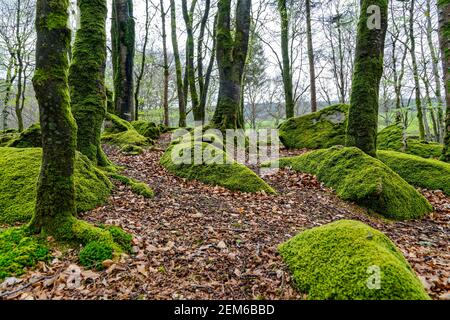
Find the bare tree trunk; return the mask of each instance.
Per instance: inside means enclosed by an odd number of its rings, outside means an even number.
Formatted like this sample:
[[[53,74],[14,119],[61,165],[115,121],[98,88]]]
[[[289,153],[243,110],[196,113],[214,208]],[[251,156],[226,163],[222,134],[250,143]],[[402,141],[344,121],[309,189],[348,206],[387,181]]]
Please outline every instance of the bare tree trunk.
[[[278,0],[278,9],[281,19],[281,39],[282,61],[282,74],[285,96],[286,118],[291,118],[295,116],[294,106],[295,108],[293,93],[293,83],[291,65],[290,61],[289,38],[289,22],[288,11],[287,7],[286,0]]]
[[[179,107],[179,127],[186,127],[186,102],[184,96],[184,86],[183,81],[182,68],[178,46],[177,30],[176,17],[176,9],[174,0],[170,0],[171,6],[171,24],[172,44],[173,48],[176,71],[177,84],[177,88]]]
[[[166,12],[164,6],[164,1],[160,0],[161,20],[162,24],[163,56],[164,66],[163,64],[164,74],[164,80],[163,99],[164,123],[166,126],[170,126],[169,111],[168,95],[169,87],[169,66],[168,62],[167,43],[166,20]]]
[[[135,107],[135,120],[139,120],[139,98],[141,82],[143,77],[145,68],[146,60],[146,54],[148,42],[150,24],[149,7],[149,0],[145,0],[146,15],[145,26],[145,33],[143,47],[142,57],[140,69],[136,80],[136,85],[134,97],[135,103],[134,101]]]
[[[190,92],[192,104],[192,108],[194,119],[194,121],[203,123],[203,117],[202,113],[200,109],[200,103],[196,83],[196,76],[194,63],[195,55],[194,49],[195,49],[193,26],[193,15],[197,1],[198,0],[193,0],[191,4],[190,10],[188,10],[187,5],[187,0],[182,0],[182,6],[183,16],[185,23],[187,32],[186,59],[186,74],[189,85]]]
[[[310,78],[311,112],[317,112],[317,104],[316,81],[315,68],[314,55],[314,51],[312,39],[311,13],[311,0],[306,0],[306,16],[307,30],[308,54],[309,62]]]
[[[17,76],[17,69],[13,66],[15,66],[15,58],[11,56],[8,66],[6,78],[6,89],[4,99],[3,101],[4,107],[2,111],[2,129],[5,130],[8,128],[8,115],[9,117],[8,106],[10,101],[10,97],[12,92],[13,83],[15,80]],[[14,69],[14,74],[13,72]]]
[[[412,68],[414,80],[415,90],[415,99],[417,114],[419,125],[419,136],[420,140],[425,140],[425,129],[424,118],[421,100],[420,84],[416,54],[415,50],[416,50],[414,30],[414,19],[415,5],[415,1],[411,1],[410,9],[409,14],[410,14],[409,27],[410,48],[410,52],[412,63]]]
[[[212,48],[210,64],[208,66],[206,75],[204,74],[203,61],[203,47],[204,37],[211,7],[210,0],[205,0],[205,8],[200,27],[200,32],[197,45],[197,68],[199,88],[200,97],[199,106],[199,111],[202,123],[206,122],[205,121],[206,115],[206,105],[207,93],[209,86],[210,73],[208,76],[208,72],[213,69],[211,68],[210,70],[211,60],[214,64],[215,46],[215,30],[213,36],[213,48]],[[215,18],[214,31],[216,28],[216,20]],[[208,78],[208,85],[206,82],[206,78]]]

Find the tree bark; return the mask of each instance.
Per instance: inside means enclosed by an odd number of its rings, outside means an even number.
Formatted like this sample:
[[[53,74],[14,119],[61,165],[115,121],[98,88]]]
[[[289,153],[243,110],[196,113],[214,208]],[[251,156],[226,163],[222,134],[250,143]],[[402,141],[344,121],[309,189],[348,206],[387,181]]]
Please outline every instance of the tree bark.
[[[146,60],[147,56],[146,56],[148,41],[148,37],[150,25],[149,6],[149,0],[145,0],[145,8],[146,12],[145,25],[145,32],[143,48],[142,57],[141,63],[138,75],[137,75],[135,92],[134,94],[135,116],[135,120],[139,120],[139,98],[141,82],[143,77],[145,68]]]
[[[76,33],[75,41],[69,75],[69,79],[72,113],[77,123],[78,128],[77,137],[77,149],[95,163],[101,166],[107,166],[109,162],[101,147],[101,132],[104,119],[106,115],[107,101],[105,83],[106,53],[106,34],[105,30],[107,13],[107,4],[106,0],[78,0],[78,4],[80,11],[80,26]]]
[[[414,21],[415,1],[411,1],[410,12],[409,29],[410,47],[410,51],[412,66],[413,75],[415,88],[415,99],[417,115],[419,126],[419,136],[420,140],[425,140],[425,130],[424,117],[421,100],[420,84],[417,60],[415,50],[416,50],[414,30]]]
[[[219,0],[218,5],[217,40],[216,48],[217,52],[217,61],[219,72],[219,91],[217,107],[210,125],[221,130],[243,128],[244,124],[240,119],[241,93],[243,82],[243,74],[248,51],[249,42],[251,7],[251,0],[238,0],[236,10],[236,26],[234,31],[235,37],[232,36],[231,25],[231,0]]]
[[[285,97],[286,118],[291,118],[295,116],[295,110],[293,92],[293,83],[291,65],[290,61],[289,38],[289,20],[286,2],[286,0],[278,0],[278,9],[281,19],[281,40],[282,62],[282,74]]]
[[[169,91],[169,68],[167,48],[167,43],[166,20],[166,12],[164,6],[164,1],[160,0],[161,19],[162,25],[162,31],[163,53],[163,60],[164,80],[163,99],[164,121],[164,125],[170,126],[169,111],[168,95]]]
[[[70,111],[70,101],[67,76],[68,72],[68,60],[71,37],[71,33],[67,26],[68,18],[68,0],[37,0],[36,29],[37,33],[36,56],[36,70],[33,80],[34,87],[39,106],[43,150],[42,163],[37,189],[37,200],[34,215],[30,225],[34,231],[52,235],[64,231],[59,229],[65,222],[76,215],[74,177],[73,179],[76,144],[76,123]]]
[[[8,109],[8,105],[10,101],[10,97],[12,92],[13,82],[14,82],[17,75],[17,69],[15,68],[14,67],[15,63],[15,58],[11,57],[8,65],[6,77],[6,86],[5,95],[3,100],[3,104],[4,106],[2,112],[2,130],[6,130],[8,127],[8,118],[9,114]],[[14,72],[13,74],[13,68]]]
[[[361,12],[358,25],[355,62],[355,69],[353,77],[351,100],[351,104],[349,112],[346,142],[348,146],[355,146],[370,155],[376,157],[376,148],[378,125],[379,91],[381,78],[383,73],[383,67],[385,40],[387,28],[387,24],[388,4],[387,0],[361,0]],[[368,21],[371,15],[368,11],[370,5],[377,5],[380,9],[380,27],[369,28]]]
[[[308,53],[309,64],[310,76],[310,90],[311,112],[317,112],[317,104],[316,81],[315,66],[314,51],[312,39],[311,13],[311,0],[306,0],[306,15],[307,31]]]
[[[176,12],[175,1],[171,0],[171,28],[172,42],[175,64],[176,70],[177,86],[177,90],[179,106],[179,127],[186,127],[186,102],[184,96],[184,86],[183,81],[182,68],[179,51],[178,44],[177,31],[176,16]]]
[[[446,111],[445,124],[444,149],[443,148],[442,160],[450,163],[450,0],[438,0],[439,20],[439,35],[442,59],[444,77],[445,95],[447,107]]]
[[[114,80],[114,97],[116,113],[122,118],[128,121],[133,121],[135,118],[134,95],[134,73],[135,35],[135,23],[133,17],[133,0],[113,0],[111,37],[112,41],[112,53]]]
[[[186,72],[189,85],[190,92],[192,104],[192,109],[195,122],[199,122],[203,123],[204,115],[200,109],[200,105],[199,96],[197,91],[196,80],[196,76],[194,62],[195,48],[193,26],[193,15],[195,7],[197,0],[193,0],[191,4],[190,10],[188,10],[187,4],[187,0],[182,0],[182,6],[183,16],[185,23],[187,32],[186,59]]]

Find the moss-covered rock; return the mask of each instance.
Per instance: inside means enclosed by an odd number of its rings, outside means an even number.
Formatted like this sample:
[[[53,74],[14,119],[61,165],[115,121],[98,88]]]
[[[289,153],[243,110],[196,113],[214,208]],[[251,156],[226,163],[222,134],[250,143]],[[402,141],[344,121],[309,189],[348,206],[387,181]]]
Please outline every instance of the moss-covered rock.
[[[174,174],[181,177],[192,180],[198,180],[208,184],[219,185],[232,190],[247,192],[253,192],[264,191],[271,194],[276,192],[253,172],[243,164],[239,164],[229,159],[226,153],[210,144],[199,142],[184,142],[180,143],[172,144],[165,152],[160,161],[161,165]],[[198,161],[196,165],[194,159],[195,154],[205,154],[208,153],[212,155],[208,159],[221,159],[222,163],[214,161]],[[175,163],[173,157],[185,157],[188,161],[185,163]]]
[[[40,170],[42,153],[42,149],[38,148],[26,148],[22,149],[12,148],[0,148],[0,223],[6,223],[10,224],[18,222],[28,222],[33,213],[36,199],[36,185]],[[112,185],[108,178],[90,162],[88,158],[77,152],[75,167],[75,171],[76,203],[78,212],[88,211],[105,202],[109,196],[112,189]]]
[[[421,141],[412,137],[406,137],[406,139],[403,138],[404,133],[402,127],[396,124],[394,124],[385,128],[378,133],[377,142],[377,146],[378,150],[387,150],[401,152],[418,156],[425,158],[437,158],[441,155],[443,146],[438,143]],[[405,146],[403,140],[405,140]]]
[[[327,299],[340,300],[426,300],[430,299],[419,280],[401,253],[391,241],[382,233],[358,221],[342,220],[305,231],[284,243],[279,248],[280,253],[292,273],[295,284],[300,291],[308,294],[308,299],[317,300]]]
[[[24,228],[12,228],[4,230],[0,230],[0,280],[2,280],[6,277],[13,276],[19,276],[24,273],[26,268],[34,266],[39,261],[46,261],[49,257],[49,250],[45,246],[40,239],[34,236],[29,236],[26,232]]]
[[[11,141],[16,139],[21,135],[15,130],[3,130],[5,131],[0,131],[0,147],[4,147],[8,145]]]
[[[415,186],[425,188],[431,190],[441,190],[448,195],[450,195],[450,164],[438,160],[430,159],[426,159],[416,156],[393,151],[384,151],[380,150],[377,154],[379,159],[409,183]]]
[[[157,140],[159,137],[161,133],[160,127],[155,124],[155,123],[143,120],[137,120],[139,121],[135,121],[131,122],[131,123],[138,133],[152,140]]]
[[[128,122],[124,120],[113,114],[108,113],[106,119],[106,123],[104,132],[102,136],[102,142],[115,145],[120,147],[125,153],[127,150],[131,150],[131,154],[136,154],[142,151],[142,149],[138,149],[150,145],[150,140],[144,136],[138,133],[138,131]]]
[[[20,133],[20,135],[15,139],[11,141],[6,145],[7,147],[20,148],[33,148],[42,147],[42,138],[40,124],[35,124],[31,126],[26,130]]]
[[[303,148],[314,149],[327,148],[336,145],[345,145],[345,138],[347,122],[347,118],[349,106],[340,104],[328,107],[318,112],[295,118],[288,119],[279,126],[279,133],[281,142],[288,148]]]
[[[329,187],[335,189],[339,197],[345,200],[353,201],[386,217],[399,220],[420,218],[433,209],[423,196],[381,161],[369,156],[357,148],[332,147],[328,149],[313,151],[303,155],[295,157],[280,159],[280,167],[291,167],[295,170],[316,175],[319,180]]]

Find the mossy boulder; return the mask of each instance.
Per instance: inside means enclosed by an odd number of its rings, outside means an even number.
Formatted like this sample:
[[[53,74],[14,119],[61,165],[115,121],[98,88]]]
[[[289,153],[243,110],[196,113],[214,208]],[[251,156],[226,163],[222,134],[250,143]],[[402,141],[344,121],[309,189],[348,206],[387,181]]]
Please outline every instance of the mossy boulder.
[[[32,267],[39,261],[46,261],[49,257],[49,250],[43,243],[42,239],[28,235],[24,228],[12,228],[4,230],[0,230],[0,281],[9,276],[19,276],[23,274],[28,267]]]
[[[289,119],[279,126],[279,133],[281,142],[288,148],[295,148],[300,149],[304,148],[313,149],[328,148],[335,145],[345,145],[345,138],[349,105],[338,104],[326,108],[320,111],[303,116]]]
[[[38,148],[0,148],[0,223],[12,224],[18,222],[25,222],[29,221],[34,211],[36,196],[36,187],[41,165],[42,149]],[[104,203],[108,198],[112,189],[112,185],[108,178],[99,170],[93,165],[87,157],[77,152],[76,158],[75,169],[76,204],[78,212],[82,212],[90,210]]]
[[[327,186],[334,189],[339,197],[345,200],[353,201],[388,218],[399,220],[420,218],[432,211],[432,207],[420,193],[382,162],[366,154],[357,148],[331,147],[333,148],[313,151],[300,156],[280,159],[280,167],[290,167],[294,170],[309,173],[314,175]]]
[[[16,131],[18,130],[9,129],[8,130],[0,131],[0,147],[4,147],[8,145],[11,141],[16,139],[21,135]]]
[[[113,114],[108,113],[106,118],[104,134],[103,132],[102,137],[102,143],[112,144],[120,147],[123,152],[131,154],[138,154],[143,152],[142,147],[148,146],[151,141],[146,137],[138,133],[138,131],[134,128],[132,124]]]
[[[342,220],[304,231],[281,245],[279,249],[280,254],[292,273],[294,282],[300,292],[308,294],[308,299],[315,300],[429,300],[430,298],[412,269],[401,253],[386,235],[360,222],[348,220]]]
[[[385,150],[401,152],[418,156],[425,158],[438,158],[442,153],[443,146],[438,143],[421,141],[412,137],[403,137],[404,131],[400,125],[395,124],[385,128],[378,133],[377,142],[377,150]]]
[[[11,141],[6,145],[7,147],[20,148],[35,148],[42,147],[42,138],[40,124],[34,124],[24,131],[20,133],[20,135],[15,139]]]
[[[160,127],[155,124],[155,123],[143,120],[137,120],[139,121],[135,121],[131,122],[132,126],[136,129],[137,132],[143,136],[148,138],[153,141],[158,139],[162,132],[161,133]]]
[[[384,151],[380,150],[377,154],[379,159],[409,183],[415,186],[425,188],[431,190],[442,190],[445,194],[450,195],[450,164],[438,160],[430,159],[425,159],[421,157],[402,153],[393,151]]]
[[[231,190],[246,192],[254,192],[265,191],[266,193],[275,194],[274,190],[252,171],[243,164],[239,164],[229,158],[225,152],[218,148],[210,144],[202,142],[192,142],[173,143],[165,152],[160,161],[161,165],[174,174],[181,177],[192,180],[197,180],[209,184],[222,186]],[[211,154],[210,161],[202,161],[202,154]],[[174,162],[174,158],[185,157],[185,163]],[[194,155],[200,155],[200,161],[194,161]]]

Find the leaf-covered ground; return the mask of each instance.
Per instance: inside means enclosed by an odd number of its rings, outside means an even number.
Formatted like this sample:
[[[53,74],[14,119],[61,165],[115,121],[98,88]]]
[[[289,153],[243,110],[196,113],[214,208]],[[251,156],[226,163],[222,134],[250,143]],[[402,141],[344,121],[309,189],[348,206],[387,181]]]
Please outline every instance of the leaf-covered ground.
[[[139,156],[126,156],[111,148],[106,151],[115,163],[126,166],[125,174],[149,184],[155,191],[155,199],[145,199],[132,193],[128,188],[118,184],[108,204],[93,211],[83,214],[82,218],[96,224],[106,223],[119,225],[135,237],[132,256],[123,255],[119,263],[107,262],[105,271],[99,272],[85,270],[78,266],[76,250],[65,252],[53,252],[55,259],[49,264],[41,264],[21,278],[10,278],[0,285],[0,299],[293,299],[306,298],[295,291],[286,268],[277,253],[277,246],[304,229],[321,225],[339,219],[358,219],[386,233],[400,248],[434,299],[450,299],[450,199],[438,191],[421,190],[437,210],[421,221],[391,222],[365,214],[364,209],[340,200],[312,176],[283,169],[264,178],[280,195],[245,194],[178,178],[169,173],[158,164],[169,137],[163,136],[158,147]],[[284,155],[295,155],[305,151],[283,151]]]

